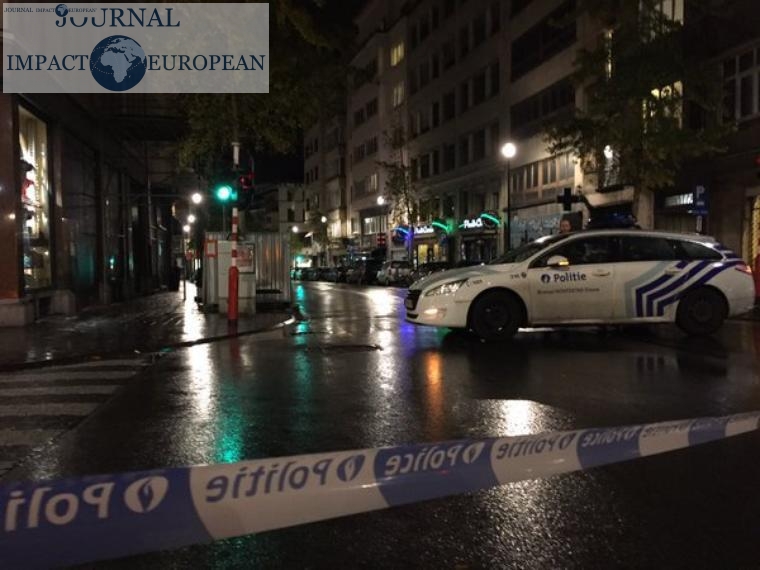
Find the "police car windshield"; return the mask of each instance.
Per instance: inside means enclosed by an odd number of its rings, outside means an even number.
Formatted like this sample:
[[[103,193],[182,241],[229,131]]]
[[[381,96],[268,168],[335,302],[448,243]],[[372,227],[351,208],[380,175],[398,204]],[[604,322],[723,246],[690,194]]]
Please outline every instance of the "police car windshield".
[[[572,234],[558,234],[560,235],[544,236],[510,251],[503,255],[492,260],[489,264],[519,263],[526,260],[547,247],[556,243],[566,238]]]

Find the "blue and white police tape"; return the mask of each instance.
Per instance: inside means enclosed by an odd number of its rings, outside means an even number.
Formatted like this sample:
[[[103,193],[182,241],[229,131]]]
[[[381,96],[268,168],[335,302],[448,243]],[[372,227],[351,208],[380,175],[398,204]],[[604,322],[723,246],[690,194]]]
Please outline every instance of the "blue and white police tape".
[[[737,415],[630,426],[546,433],[526,436],[457,441],[263,459],[227,464],[86,477],[43,483],[20,483],[0,487],[0,559],[4,568],[62,566],[172,548],[291,526],[493,487],[505,483],[586,469],[701,444],[758,429],[760,411]]]

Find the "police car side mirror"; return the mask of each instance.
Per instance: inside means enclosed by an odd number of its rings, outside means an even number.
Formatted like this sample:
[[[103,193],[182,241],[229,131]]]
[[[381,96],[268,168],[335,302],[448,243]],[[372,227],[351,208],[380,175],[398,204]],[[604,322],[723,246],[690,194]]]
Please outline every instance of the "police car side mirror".
[[[547,261],[547,267],[554,268],[560,268],[569,266],[570,264],[569,260],[565,257],[560,255],[552,255]]]

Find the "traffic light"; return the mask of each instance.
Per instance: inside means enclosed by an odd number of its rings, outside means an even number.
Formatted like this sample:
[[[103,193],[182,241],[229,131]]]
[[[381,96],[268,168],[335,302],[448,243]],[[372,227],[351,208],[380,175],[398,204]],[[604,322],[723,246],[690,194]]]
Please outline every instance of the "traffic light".
[[[237,180],[238,196],[238,206],[246,210],[248,208],[252,200],[254,184],[254,175],[253,171],[239,175]]]
[[[238,192],[233,187],[228,184],[219,184],[215,189],[214,193],[217,199],[224,204],[224,203],[237,201],[238,197]]]

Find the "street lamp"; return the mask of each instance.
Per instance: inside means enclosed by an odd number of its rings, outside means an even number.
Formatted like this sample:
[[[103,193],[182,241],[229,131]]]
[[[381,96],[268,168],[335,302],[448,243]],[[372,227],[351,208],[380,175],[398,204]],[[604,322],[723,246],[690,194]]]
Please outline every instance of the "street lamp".
[[[612,160],[612,159],[614,155],[613,151],[610,145],[606,145],[603,150],[604,157],[608,160]]]
[[[327,222],[327,217],[323,215],[322,217],[321,215],[321,221],[323,224]]]
[[[191,201],[196,205],[201,203],[203,199],[202,193],[196,192],[191,195]]]
[[[196,221],[196,217],[194,214],[190,214],[187,216],[187,220],[188,224],[192,224]]]
[[[377,204],[381,206],[385,204],[385,198],[382,196],[378,196],[377,200]]]
[[[189,224],[185,224],[183,227],[183,232],[189,234],[191,230],[191,226]]]
[[[506,190],[507,206],[506,210],[507,216],[507,223],[505,226],[505,247],[507,251],[511,248],[511,199],[510,186],[511,182],[510,169],[510,163],[512,158],[516,155],[517,151],[516,145],[510,141],[502,145],[501,152],[506,160],[506,177],[507,181],[506,186]]]
[[[299,230],[298,226],[293,226],[292,229],[292,231],[294,234],[299,232]]]

